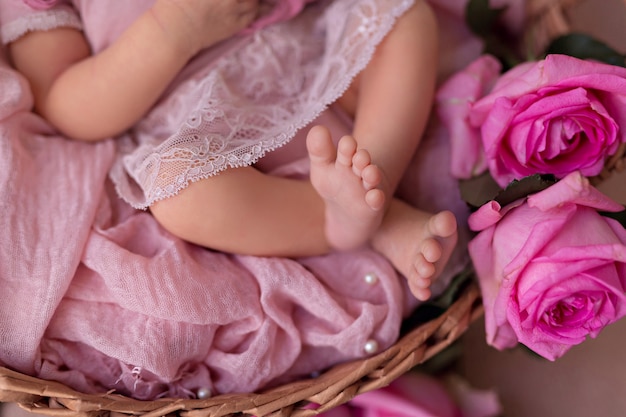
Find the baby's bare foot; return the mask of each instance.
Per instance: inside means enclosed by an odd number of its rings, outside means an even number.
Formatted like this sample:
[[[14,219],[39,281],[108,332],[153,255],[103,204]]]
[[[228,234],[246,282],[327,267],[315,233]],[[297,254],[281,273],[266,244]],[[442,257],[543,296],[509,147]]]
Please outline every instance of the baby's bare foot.
[[[311,129],[307,137],[307,147],[311,164],[310,180],[313,186],[325,202],[325,233],[329,244],[336,249],[344,250],[356,248],[366,243],[380,224],[384,211],[386,197],[382,190],[376,188],[381,184],[382,176],[380,169],[371,163],[371,158],[367,150],[357,150],[356,140],[351,136],[343,136],[335,148],[329,131],[320,125]]]
[[[423,301],[428,299],[431,295],[430,287],[432,283],[440,274],[447,262],[457,242],[457,226],[455,217],[450,211],[444,211],[430,217],[426,223],[422,228],[422,235],[418,239],[422,239],[418,246],[419,249],[409,270],[407,276],[409,287],[416,298]]]
[[[373,247],[389,259],[399,272],[407,278],[410,290],[417,299],[424,301],[431,297],[430,286],[443,270],[457,242],[457,224],[454,214],[449,211],[444,211],[434,214],[422,211],[398,200],[393,200],[380,228],[374,236],[372,242]]]

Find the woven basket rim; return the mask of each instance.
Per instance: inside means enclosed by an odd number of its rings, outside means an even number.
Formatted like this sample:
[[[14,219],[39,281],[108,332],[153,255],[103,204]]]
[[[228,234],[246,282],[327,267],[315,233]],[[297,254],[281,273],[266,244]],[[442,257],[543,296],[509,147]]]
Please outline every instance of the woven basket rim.
[[[179,399],[167,398],[148,401],[137,400],[113,393],[95,394],[85,394],[70,388],[61,383],[28,376],[0,366],[0,402],[13,402],[28,411],[51,416],[68,415],[98,416],[113,411],[129,415],[141,415],[147,417],[161,417],[172,413],[218,417],[239,414],[261,416],[275,415],[301,417],[311,416],[335,407],[348,401],[356,395],[386,386],[399,376],[434,356],[459,338],[472,322],[481,317],[483,312],[479,287],[472,281],[455,302],[438,317],[420,325],[408,332],[389,348],[374,356],[337,365],[315,378],[296,381],[259,393],[222,394],[208,399]],[[316,409],[306,408],[309,403],[319,405]]]

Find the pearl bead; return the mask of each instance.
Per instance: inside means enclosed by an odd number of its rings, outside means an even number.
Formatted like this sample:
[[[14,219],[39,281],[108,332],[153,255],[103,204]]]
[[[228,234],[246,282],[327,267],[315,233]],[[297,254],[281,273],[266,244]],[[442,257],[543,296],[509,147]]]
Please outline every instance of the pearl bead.
[[[202,387],[204,388],[199,388],[197,391],[197,398],[200,399],[207,399],[211,397],[212,395],[210,388]]]
[[[364,277],[365,282],[370,285],[373,285],[377,283],[378,282],[378,278],[376,274],[374,273],[367,273]]]
[[[364,351],[368,354],[372,354],[377,352],[379,347],[377,341],[373,339],[369,339],[365,344],[364,347]]]

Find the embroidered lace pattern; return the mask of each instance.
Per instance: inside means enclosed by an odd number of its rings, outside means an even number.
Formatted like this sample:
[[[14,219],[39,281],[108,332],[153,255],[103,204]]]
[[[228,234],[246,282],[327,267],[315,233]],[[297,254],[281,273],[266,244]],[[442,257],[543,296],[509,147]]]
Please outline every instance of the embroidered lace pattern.
[[[82,25],[75,13],[68,9],[62,9],[58,10],[43,10],[7,23],[0,28],[0,34],[2,37],[2,43],[7,44],[14,41],[28,32],[36,30],[48,30],[60,27],[68,27],[82,30]]]
[[[120,139],[120,157],[112,170],[111,176],[121,197],[135,207],[144,209],[159,200],[175,195],[191,182],[210,177],[228,168],[252,165],[268,152],[286,144],[299,130],[311,122],[346,90],[354,78],[366,65],[371,58],[377,45],[392,28],[397,18],[412,5],[413,0],[343,0],[316,4],[291,21],[272,26],[254,34],[239,47],[230,50],[204,69],[182,83],[129,134]]]

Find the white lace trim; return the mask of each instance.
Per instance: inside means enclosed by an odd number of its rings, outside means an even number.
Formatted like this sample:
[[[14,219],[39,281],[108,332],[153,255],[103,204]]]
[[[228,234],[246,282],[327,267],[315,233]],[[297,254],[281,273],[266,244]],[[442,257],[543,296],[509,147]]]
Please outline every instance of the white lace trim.
[[[16,40],[27,33],[33,31],[44,31],[62,27],[67,27],[82,30],[82,23],[76,14],[72,10],[56,9],[36,12],[4,24],[0,29],[0,35],[2,38],[2,43],[5,45]]]
[[[121,139],[121,154],[111,173],[120,196],[136,208],[144,209],[158,201],[175,195],[191,183],[217,174],[225,169],[252,165],[267,153],[284,145],[295,136],[296,132],[310,123],[345,92],[354,78],[369,62],[377,46],[392,28],[398,17],[411,7],[413,0],[343,0],[329,3],[325,12],[311,21],[311,27],[303,27],[307,17],[271,27],[254,35],[251,42],[219,59],[210,69],[183,84],[139,125],[132,135]],[[165,126],[180,126],[177,132],[162,142]]]

